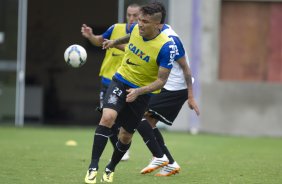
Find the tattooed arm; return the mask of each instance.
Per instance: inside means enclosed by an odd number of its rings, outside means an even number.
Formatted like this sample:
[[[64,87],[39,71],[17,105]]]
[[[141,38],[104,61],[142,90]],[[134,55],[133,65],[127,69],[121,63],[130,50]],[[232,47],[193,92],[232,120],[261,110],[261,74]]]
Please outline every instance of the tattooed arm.
[[[114,40],[109,40],[105,39],[102,46],[103,46],[103,49],[107,49],[115,47],[121,44],[125,44],[129,42],[130,36],[130,34],[127,34],[127,35],[118,39]]]
[[[143,94],[150,93],[157,90],[162,88],[165,84],[168,78],[170,71],[171,70],[163,67],[159,67],[158,76],[157,80],[156,80],[150,84],[146,86],[144,86],[140,88],[131,88],[126,91],[130,94],[128,94],[126,100],[127,102],[131,102],[135,100],[138,96]]]
[[[178,60],[177,61],[181,68],[182,68],[185,80],[187,85],[188,95],[188,106],[195,111],[198,116],[199,116],[200,112],[193,95],[193,88],[192,83],[191,70],[187,63],[186,58],[184,55],[183,57]]]

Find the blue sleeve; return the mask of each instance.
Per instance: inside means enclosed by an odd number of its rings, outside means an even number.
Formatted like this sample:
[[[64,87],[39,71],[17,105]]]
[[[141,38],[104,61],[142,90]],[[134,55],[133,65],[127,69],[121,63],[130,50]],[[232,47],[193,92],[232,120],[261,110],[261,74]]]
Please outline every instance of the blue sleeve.
[[[175,61],[176,61],[181,58],[185,55],[185,50],[183,45],[180,39],[178,38],[180,37],[174,36],[168,36],[173,39],[174,43],[175,44],[177,48],[176,49]]]
[[[136,25],[137,25],[137,23],[133,23],[130,28],[129,33],[131,33]]]
[[[175,60],[175,56],[176,52],[177,49],[175,44],[171,41],[170,41],[166,43],[165,43],[161,49],[158,55],[157,59],[158,65],[168,69],[171,69]]]
[[[102,37],[105,39],[109,39],[110,38],[115,25],[113,25],[107,29],[107,31],[102,34]]]

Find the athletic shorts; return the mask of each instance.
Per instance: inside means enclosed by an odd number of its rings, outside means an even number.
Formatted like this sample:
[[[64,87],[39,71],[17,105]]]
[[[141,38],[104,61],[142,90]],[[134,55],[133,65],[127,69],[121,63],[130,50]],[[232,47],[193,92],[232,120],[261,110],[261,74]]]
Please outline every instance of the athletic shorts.
[[[145,94],[146,95],[142,95],[138,96],[136,100],[130,103],[126,103],[126,97],[127,93],[126,90],[130,88],[129,86],[119,81],[115,78],[113,76],[113,79],[109,86],[105,96],[103,100],[103,108],[109,108],[115,110],[118,114],[117,118],[115,122],[122,126],[126,131],[133,134],[141,121],[142,118],[148,106],[149,100],[150,100],[150,96]]]
[[[100,95],[100,107],[102,110],[103,104],[103,100],[105,95],[108,88],[109,87],[104,84],[101,84]]]
[[[163,88],[160,93],[151,97],[148,108],[148,112],[150,112],[151,116],[152,117],[168,125],[172,125],[183,105],[188,98],[188,93],[187,89],[180,90],[176,91],[170,91]]]

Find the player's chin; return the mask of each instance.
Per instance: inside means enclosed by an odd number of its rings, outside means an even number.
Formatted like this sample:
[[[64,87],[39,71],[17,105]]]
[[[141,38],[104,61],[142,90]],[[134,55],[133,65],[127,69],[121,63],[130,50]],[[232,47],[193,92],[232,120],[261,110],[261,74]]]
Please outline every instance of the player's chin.
[[[139,30],[139,34],[140,36],[144,36],[145,35],[144,32],[145,31]]]

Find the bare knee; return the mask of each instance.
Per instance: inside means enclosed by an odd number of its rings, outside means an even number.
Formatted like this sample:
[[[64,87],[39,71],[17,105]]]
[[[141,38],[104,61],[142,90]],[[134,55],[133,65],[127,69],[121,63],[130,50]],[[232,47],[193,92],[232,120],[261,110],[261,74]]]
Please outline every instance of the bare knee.
[[[117,116],[117,112],[115,110],[109,109],[105,109],[104,108],[102,117],[99,124],[100,125],[101,125],[111,128],[114,123]]]
[[[129,144],[131,141],[133,136],[134,135],[128,132],[123,128],[121,126],[119,134],[119,140],[124,144]]]

